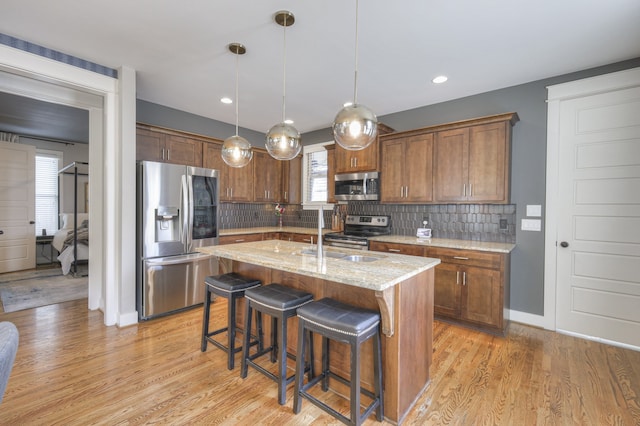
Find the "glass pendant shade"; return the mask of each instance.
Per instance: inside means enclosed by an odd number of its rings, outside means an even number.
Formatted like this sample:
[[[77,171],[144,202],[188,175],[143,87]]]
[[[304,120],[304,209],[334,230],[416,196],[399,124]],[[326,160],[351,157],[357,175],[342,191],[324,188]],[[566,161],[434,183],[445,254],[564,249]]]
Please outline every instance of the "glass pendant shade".
[[[376,115],[364,105],[352,104],[341,109],[336,116],[333,123],[333,132],[335,141],[341,146],[348,150],[360,150],[367,147],[376,140],[378,132],[377,119]]]
[[[296,157],[301,152],[302,148],[300,141],[301,137],[299,132],[294,126],[284,123],[280,123],[273,126],[266,135],[266,149],[272,157],[278,160],[290,160]]]
[[[250,143],[244,138],[237,135],[228,138],[223,142],[221,155],[224,162],[231,167],[241,168],[247,165],[251,161],[253,154]]]

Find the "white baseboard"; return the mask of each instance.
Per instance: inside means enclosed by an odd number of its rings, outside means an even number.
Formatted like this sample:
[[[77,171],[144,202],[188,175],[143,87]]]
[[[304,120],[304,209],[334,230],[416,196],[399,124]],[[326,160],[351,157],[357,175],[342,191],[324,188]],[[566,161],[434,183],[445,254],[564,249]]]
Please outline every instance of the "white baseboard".
[[[564,330],[558,329],[557,332],[563,334],[583,339],[597,342],[613,346],[619,347],[636,351],[640,351],[640,347],[627,344],[615,341],[604,339],[598,337],[581,334]]]

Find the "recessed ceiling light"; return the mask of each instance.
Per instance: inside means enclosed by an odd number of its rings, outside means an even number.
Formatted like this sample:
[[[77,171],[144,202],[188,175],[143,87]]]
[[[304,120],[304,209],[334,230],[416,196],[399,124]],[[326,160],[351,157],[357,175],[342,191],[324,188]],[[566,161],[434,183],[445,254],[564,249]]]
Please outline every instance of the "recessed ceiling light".
[[[441,75],[442,76],[438,76],[432,79],[432,82],[436,84],[440,84],[446,82],[448,79],[448,77]]]
[[[287,124],[293,124],[294,122],[294,121],[290,119],[288,119],[284,120],[284,123]]]
[[[343,107],[347,107],[353,105],[353,102],[349,101],[350,102],[345,102],[343,105]]]
[[[233,101],[232,99],[227,97],[224,97],[220,99],[221,102],[225,104],[229,104],[233,103]]]

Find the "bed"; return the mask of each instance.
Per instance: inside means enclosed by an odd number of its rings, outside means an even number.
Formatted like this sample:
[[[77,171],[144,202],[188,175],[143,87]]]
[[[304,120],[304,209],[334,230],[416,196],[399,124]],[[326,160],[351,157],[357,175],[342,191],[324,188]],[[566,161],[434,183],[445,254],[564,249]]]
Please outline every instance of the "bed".
[[[73,213],[64,213],[60,215],[62,223],[62,228],[55,233],[52,243],[53,247],[60,253],[58,257],[62,267],[63,274],[66,275],[70,272],[74,261],[88,260],[89,256],[88,237],[88,213],[77,213],[78,226],[76,230]],[[74,257],[74,240],[77,236],[77,255]]]

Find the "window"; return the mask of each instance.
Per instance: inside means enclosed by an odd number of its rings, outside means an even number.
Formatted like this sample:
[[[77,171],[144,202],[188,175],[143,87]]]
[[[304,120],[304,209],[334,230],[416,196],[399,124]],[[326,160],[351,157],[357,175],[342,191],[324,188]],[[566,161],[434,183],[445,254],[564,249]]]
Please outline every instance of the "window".
[[[36,235],[41,235],[43,228],[47,235],[52,235],[58,230],[58,201],[59,197],[58,172],[62,159],[62,153],[57,151],[40,150],[36,150],[35,195],[36,226],[35,227]]]
[[[327,205],[328,190],[328,168],[327,153],[325,146],[334,142],[327,142],[303,147],[303,205],[307,208],[317,209],[320,205]]]

